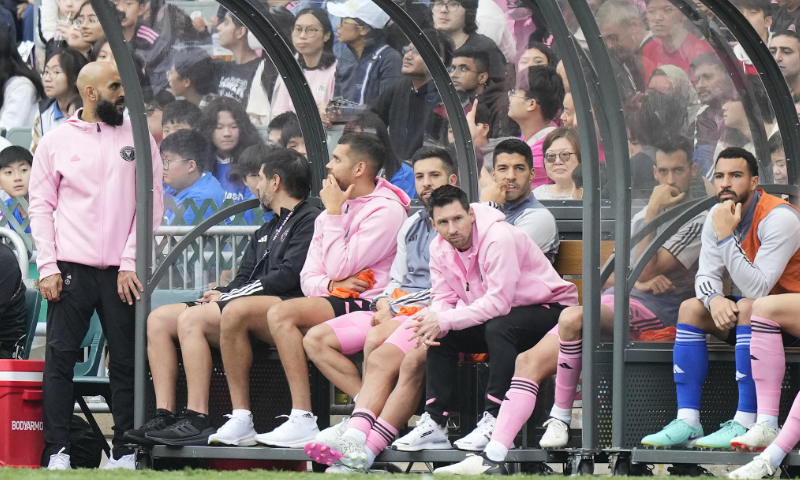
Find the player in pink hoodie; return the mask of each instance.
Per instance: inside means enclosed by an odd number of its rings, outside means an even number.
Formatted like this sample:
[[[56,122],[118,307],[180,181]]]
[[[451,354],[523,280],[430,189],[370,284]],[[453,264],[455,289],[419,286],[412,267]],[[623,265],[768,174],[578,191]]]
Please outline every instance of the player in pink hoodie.
[[[390,280],[390,270],[397,248],[396,237],[407,216],[410,200],[402,190],[377,175],[383,166],[386,150],[375,135],[367,133],[349,133],[342,136],[327,166],[329,174],[319,195],[326,209],[316,219],[313,239],[301,275],[301,288],[306,297],[284,301],[270,308],[267,320],[273,341],[279,352],[292,395],[293,407],[287,421],[273,431],[255,436],[256,442],[267,445],[300,449],[319,432],[315,417],[311,412],[311,398],[306,357],[302,338],[309,329],[326,321],[351,312],[369,310],[371,300],[381,292]],[[240,437],[250,435],[250,411],[234,403],[232,418],[212,437],[216,443],[231,443]],[[349,291],[356,294],[348,299],[330,295],[337,289]],[[371,285],[356,276],[368,270],[375,276]],[[238,390],[247,389],[248,385],[234,385],[229,381],[232,397],[239,396]]]
[[[456,187],[444,186],[433,192],[429,203],[434,226],[440,236],[430,245],[433,303],[428,311],[417,314],[418,324],[405,327],[413,329],[418,345],[428,345],[426,372],[426,410],[414,430],[394,443],[396,449],[407,451],[451,448],[447,433],[448,411],[454,391],[459,353],[489,353],[491,361],[486,400],[499,404],[511,384],[517,355],[533,346],[557,324],[560,312],[568,306],[577,305],[577,288],[561,278],[536,244],[522,231],[503,221],[505,216],[496,209],[480,204],[468,205],[465,193]]]
[[[112,468],[131,468],[135,466],[133,450],[123,444],[122,432],[133,427],[134,321],[134,299],[138,300],[142,287],[135,273],[136,243],[136,165],[131,126],[123,117],[125,95],[118,71],[110,62],[90,63],[80,71],[77,83],[84,107],[62,125],[42,138],[37,149],[30,181],[30,217],[33,237],[39,252],[37,260],[42,295],[48,301],[46,358],[43,391],[45,453],[51,469],[69,469],[70,425],[73,408],[73,370],[93,312],[97,310],[110,351],[110,382],[113,399],[114,434]],[[153,182],[153,231],[159,224],[163,213],[161,156],[154,140],[150,136]],[[55,211],[59,220],[55,226]]]

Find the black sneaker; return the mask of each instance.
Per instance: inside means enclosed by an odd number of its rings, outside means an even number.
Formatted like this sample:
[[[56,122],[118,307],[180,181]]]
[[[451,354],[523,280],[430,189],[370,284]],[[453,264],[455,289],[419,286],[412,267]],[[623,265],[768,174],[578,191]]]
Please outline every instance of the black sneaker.
[[[157,444],[161,444],[177,446],[204,445],[208,445],[208,437],[217,430],[212,426],[208,415],[187,410],[186,414],[174,424],[160,431],[152,431],[145,434],[147,439]]]
[[[170,411],[163,409],[158,409],[153,416],[150,417],[143,426],[137,429],[133,429],[125,432],[123,437],[125,442],[144,445],[151,445],[154,443],[145,437],[146,433],[165,429],[177,422],[175,415]]]

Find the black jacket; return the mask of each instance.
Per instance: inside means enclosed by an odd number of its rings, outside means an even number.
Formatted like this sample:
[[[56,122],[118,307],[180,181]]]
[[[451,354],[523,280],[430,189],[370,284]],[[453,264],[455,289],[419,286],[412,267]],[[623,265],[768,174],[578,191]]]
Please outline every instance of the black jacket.
[[[387,125],[392,146],[397,157],[404,161],[410,159],[416,151],[425,144],[426,140],[430,143],[441,144],[446,144],[447,120],[440,114],[442,102],[432,81],[429,81],[418,90],[414,89],[412,81],[407,77],[403,77],[391,86],[374,101],[370,105],[370,109],[380,117],[383,122]]]
[[[27,311],[25,299],[26,288],[23,282],[16,255],[7,245],[0,244],[0,266],[4,267],[0,271],[0,358],[10,358],[16,343],[25,335],[27,328],[26,323]]]
[[[282,209],[280,216],[273,216],[272,220],[258,229],[245,250],[239,271],[230,284],[217,289],[222,292],[220,301],[231,300],[242,296],[257,295],[267,295],[283,297],[303,297],[300,282],[300,276],[314,232],[314,222],[320,210],[303,200],[292,210]]]

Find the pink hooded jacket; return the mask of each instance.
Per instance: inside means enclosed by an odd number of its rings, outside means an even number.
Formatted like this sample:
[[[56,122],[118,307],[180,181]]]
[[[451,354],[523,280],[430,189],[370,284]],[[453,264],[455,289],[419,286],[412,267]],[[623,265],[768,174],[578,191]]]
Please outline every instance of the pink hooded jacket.
[[[66,261],[103,269],[112,266],[119,266],[120,270],[135,271],[136,244],[136,165],[133,152],[133,136],[130,122],[127,118],[122,126],[116,127],[103,123],[88,123],[79,118],[82,109],[63,124],[42,138],[35,153],[29,186],[31,230],[38,252],[37,265],[41,279],[60,272],[55,261]],[[154,140],[150,137],[153,177],[153,231],[159,226],[163,213],[162,168],[161,156]],[[53,223],[56,210],[58,229]]]
[[[316,218],[314,234],[301,275],[301,287],[304,294],[309,297],[329,296],[328,285],[331,280],[340,281],[366,269],[372,269],[375,277],[373,288],[360,294],[359,298],[370,300],[381,293],[390,280],[390,270],[397,248],[396,237],[408,215],[410,199],[402,190],[382,178],[377,178],[377,185],[372,193],[345,202],[342,215],[329,216],[325,210]]]
[[[461,330],[478,325],[494,318],[508,314],[513,307],[552,303],[558,303],[568,306],[578,305],[578,297],[575,285],[562,279],[539,248],[523,231],[504,221],[505,216],[499,211],[483,204],[472,204],[475,220],[473,231],[473,249],[468,258],[469,268],[464,271],[458,252],[439,235],[430,245],[430,265],[432,285],[432,304],[429,310],[437,313],[441,331]]]

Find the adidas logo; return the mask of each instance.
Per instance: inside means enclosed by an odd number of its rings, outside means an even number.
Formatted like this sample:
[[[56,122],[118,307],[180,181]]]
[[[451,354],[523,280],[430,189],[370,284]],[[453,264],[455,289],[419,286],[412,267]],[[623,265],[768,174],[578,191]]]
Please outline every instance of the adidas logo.
[[[313,415],[310,413],[306,413],[301,416],[304,418],[313,418]]]
[[[735,374],[735,378],[737,382],[738,381],[747,377],[747,375],[741,373],[737,370]]]
[[[565,362],[558,365],[558,366],[562,368],[572,370],[573,368],[567,363]]]
[[[679,366],[675,364],[673,367],[673,373],[676,374],[681,374],[685,373]]]

